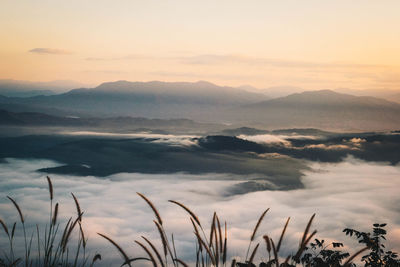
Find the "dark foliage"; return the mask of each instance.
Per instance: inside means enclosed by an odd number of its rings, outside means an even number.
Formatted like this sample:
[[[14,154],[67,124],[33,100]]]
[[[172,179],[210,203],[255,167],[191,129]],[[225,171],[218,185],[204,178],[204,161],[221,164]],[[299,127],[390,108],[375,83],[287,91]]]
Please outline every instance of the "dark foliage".
[[[365,255],[361,258],[364,263],[365,261],[365,267],[379,267],[383,266],[392,267],[400,267],[400,261],[397,253],[390,250],[386,250],[385,246],[383,242],[386,238],[387,231],[383,228],[387,225],[375,223],[373,225],[373,229],[372,233],[362,232],[352,229],[347,228],[342,231],[347,235],[356,237],[359,243],[366,245],[369,249],[369,254]]]

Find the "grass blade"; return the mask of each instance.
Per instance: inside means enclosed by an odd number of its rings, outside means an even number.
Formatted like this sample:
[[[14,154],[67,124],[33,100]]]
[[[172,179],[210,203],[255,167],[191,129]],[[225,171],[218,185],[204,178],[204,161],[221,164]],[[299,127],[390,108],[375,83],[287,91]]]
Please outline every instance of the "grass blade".
[[[150,258],[152,262],[154,267],[157,267],[157,264],[154,257],[147,247],[143,244],[140,242],[136,240],[135,239],[135,243],[136,243],[140,246],[141,246],[143,250],[147,253]]]
[[[8,196],[7,197],[13,204],[17,210],[20,217],[20,221],[23,223],[24,223],[24,217],[20,208],[16,201],[12,198]]]
[[[151,241],[146,238],[147,237],[142,236],[142,237],[150,246],[156,255],[162,267],[164,267],[164,264],[162,258],[160,254],[156,248],[152,243]]]
[[[115,241],[108,237],[100,233],[97,234],[99,235],[107,240],[116,248],[117,248],[117,249],[123,257],[126,263],[130,266],[131,266],[130,261],[126,253],[125,252]]]
[[[153,211],[157,218],[159,224],[162,225],[163,223],[163,222],[160,215],[158,211],[154,205],[147,197],[142,194],[138,192],[136,192],[141,198],[145,200],[145,201],[150,207]]]
[[[279,252],[283,238],[284,235],[286,231],[288,224],[290,220],[290,216],[287,220],[285,225],[282,231],[281,235],[279,239],[278,244],[276,250],[277,248],[277,252]]]
[[[50,200],[53,200],[53,195],[54,197],[53,192],[53,186],[51,180],[49,176],[46,176],[48,183],[50,198]]]
[[[200,220],[198,218],[191,210],[184,205],[176,201],[172,200],[168,200],[168,201],[177,205],[181,207],[191,215],[191,216],[196,222],[200,227],[201,225]]]

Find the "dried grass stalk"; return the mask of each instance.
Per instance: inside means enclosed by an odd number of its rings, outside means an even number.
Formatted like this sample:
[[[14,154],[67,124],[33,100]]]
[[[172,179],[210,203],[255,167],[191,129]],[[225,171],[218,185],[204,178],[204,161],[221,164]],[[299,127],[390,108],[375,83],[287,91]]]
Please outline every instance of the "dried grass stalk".
[[[59,205],[57,202],[54,209],[54,216],[53,214],[52,222],[53,226],[55,226],[57,221],[58,211]]]
[[[167,250],[168,243],[167,242],[166,238],[164,234],[164,232],[161,226],[158,222],[154,220],[153,222],[154,222],[158,230],[162,241],[164,253],[164,256],[166,256],[168,251]]]
[[[299,261],[301,255],[305,249],[307,244],[309,243],[312,238],[317,232],[318,231],[315,231],[307,237],[304,242],[305,243],[300,244],[299,249],[295,255],[294,257],[295,261]]]
[[[143,198],[153,211],[157,218],[159,224],[162,225],[163,223],[160,215],[158,211],[154,205],[147,197],[142,194],[138,192],[135,192],[142,198]]]
[[[345,267],[349,267],[351,266],[351,262],[360,254],[369,249],[370,248],[366,247],[362,249],[357,252],[347,259],[347,261],[342,265]]]
[[[269,237],[266,235],[264,235],[263,238],[265,240],[266,244],[266,248],[268,253],[272,252],[271,251],[271,243]]]
[[[218,216],[216,216],[216,219],[218,228],[219,238],[219,244],[221,254],[223,251],[223,246],[222,241],[223,243],[222,239],[223,241],[222,237],[222,233],[221,226]]]
[[[82,220],[82,214],[81,209],[79,203],[77,199],[73,193],[70,194],[72,195],[75,202],[76,208],[77,210],[79,222],[80,221]]]
[[[202,246],[206,249],[206,251],[209,256],[211,260],[213,265],[217,264],[215,262],[215,260],[211,251],[209,247],[210,246],[207,246],[201,238],[200,235],[196,234],[197,237]]]
[[[8,228],[4,222],[4,221],[0,219],[0,223],[2,226],[4,230],[7,235],[8,237],[9,235],[9,233]]]
[[[264,217],[269,210],[269,208],[265,210],[260,217],[254,229],[251,237],[251,241],[254,241],[255,236],[260,225]]]
[[[225,234],[224,238],[223,253],[222,259],[224,266],[226,262],[227,252],[227,225],[225,221]]]
[[[279,252],[282,242],[284,235],[287,229],[288,224],[290,220],[290,217],[289,217],[286,222],[281,234],[280,238],[279,239],[278,244],[276,250],[277,248],[277,252]]]
[[[155,253],[162,267],[164,267],[165,266],[161,256],[157,249],[156,248],[151,241],[146,238],[147,237],[141,236],[150,246]]]
[[[219,252],[218,237],[217,233],[215,233],[215,260],[217,264],[218,267],[219,260],[219,256],[220,256]]]
[[[85,248],[86,246],[86,241],[83,229],[81,224],[79,221],[79,227],[82,238],[83,247]]]
[[[13,239],[15,232],[16,226],[16,222],[14,222],[11,233],[11,238]]]
[[[259,246],[259,243],[258,243],[253,250],[253,251],[249,259],[248,263],[251,264],[253,261]]]
[[[181,203],[178,202],[173,200],[169,200],[169,202],[173,203],[181,207],[191,215],[191,216],[196,222],[200,227],[201,225],[200,220],[198,218],[191,210]]]
[[[277,251],[274,243],[272,239],[270,239],[272,247],[273,252],[274,254],[274,258],[276,265],[276,267],[277,267],[281,266],[279,264],[279,260]]]
[[[157,264],[154,257],[147,247],[143,244],[140,242],[136,240],[135,239],[135,243],[136,243],[140,246],[141,246],[143,250],[147,253],[150,258],[150,259],[152,262],[154,267],[157,267]]]
[[[176,258],[173,260],[177,262],[185,267],[189,267],[186,263],[181,260],[177,258]]]
[[[48,183],[50,198],[50,200],[53,200],[53,195],[54,197],[53,192],[53,186],[51,180],[49,176],[46,176]]]
[[[130,261],[126,253],[125,252],[115,241],[108,237],[100,233],[97,234],[99,235],[107,240],[112,244],[113,244],[113,246],[117,248],[117,249],[123,257],[125,261],[125,263],[129,265],[130,266],[131,266]]]
[[[17,210],[20,217],[21,224],[22,222],[24,225],[24,217],[20,208],[16,201],[12,198],[8,196],[7,197],[13,204]]]
[[[196,236],[200,236],[199,233],[198,229],[193,219],[191,217],[190,219],[194,229],[195,233]],[[199,249],[202,253],[202,246],[200,241],[198,240]]]
[[[216,217],[216,212],[214,212],[211,226],[209,241],[209,245],[212,246],[212,243],[215,231]]]
[[[63,248],[63,251],[65,251],[67,247],[67,245],[69,241],[69,239],[73,231],[73,230],[78,222],[79,220],[79,218],[78,218],[73,222],[75,223],[71,224],[64,239],[63,240],[62,244]]]
[[[314,213],[311,217],[309,221],[303,234],[302,241],[301,239],[301,244],[305,244],[304,243],[306,239],[311,226],[312,222],[315,217],[316,214]]]
[[[101,254],[98,254],[98,253],[93,257],[92,262],[93,263],[97,261],[97,260],[101,260],[102,259]]]

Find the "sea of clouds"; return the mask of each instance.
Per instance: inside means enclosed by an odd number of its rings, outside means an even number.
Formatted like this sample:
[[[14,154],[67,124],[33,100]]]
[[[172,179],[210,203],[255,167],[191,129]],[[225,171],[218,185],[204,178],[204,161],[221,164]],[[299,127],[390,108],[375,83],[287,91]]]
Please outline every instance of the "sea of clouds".
[[[302,180],[306,188],[288,191],[262,191],[233,196],[228,194],[231,187],[247,179],[227,174],[215,174],[193,175],[179,173],[170,175],[126,173],[115,174],[104,178],[61,175],[51,175],[55,190],[55,202],[60,202],[60,217],[65,221],[76,213],[71,191],[76,195],[84,212],[83,227],[89,239],[89,247],[92,252],[100,252],[103,256],[103,266],[109,266],[114,259],[119,260],[118,252],[105,240],[96,234],[103,233],[113,238],[132,256],[144,255],[141,249],[133,243],[135,239],[139,240],[141,235],[147,236],[161,247],[158,234],[152,222],[154,215],[148,206],[135,192],[140,192],[146,195],[160,211],[167,233],[173,233],[176,241],[178,257],[188,261],[194,258],[194,238],[193,231],[188,215],[179,207],[167,201],[172,199],[182,202],[194,211],[208,230],[214,210],[228,225],[228,243],[229,257],[244,257],[252,231],[260,215],[266,208],[270,209],[259,229],[257,242],[262,242],[262,235],[267,234],[277,240],[288,216],[292,217],[281,250],[281,256],[285,257],[295,250],[310,216],[316,212],[313,228],[318,230],[317,238],[343,242],[349,250],[353,251],[361,247],[351,238],[345,236],[342,230],[347,227],[369,232],[373,223],[388,223],[388,237],[387,248],[400,252],[400,166],[368,163],[348,157],[344,162],[336,164],[310,163],[312,170],[306,172]],[[58,166],[55,162],[44,160],[27,160],[7,159],[6,163],[0,163],[0,216],[10,227],[14,221],[18,221],[18,215],[6,196],[12,196],[20,205],[27,221],[28,232],[33,231],[35,224],[47,222],[49,194],[45,174],[34,171],[40,168]],[[266,258],[265,247],[263,242],[256,259]],[[0,232],[0,245],[3,250],[6,244],[4,232]]]

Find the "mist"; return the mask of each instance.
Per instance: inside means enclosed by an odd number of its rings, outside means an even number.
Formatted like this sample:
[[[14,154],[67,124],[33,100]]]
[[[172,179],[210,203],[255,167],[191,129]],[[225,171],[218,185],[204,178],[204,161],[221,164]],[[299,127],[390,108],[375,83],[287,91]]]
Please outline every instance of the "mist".
[[[117,251],[105,240],[98,236],[97,232],[103,233],[113,238],[132,256],[144,255],[139,247],[133,245],[133,241],[144,234],[160,246],[159,238],[153,223],[154,215],[145,202],[135,192],[142,192],[156,205],[163,219],[168,234],[174,233],[179,258],[190,261],[195,255],[193,230],[187,214],[180,208],[166,201],[172,199],[182,202],[197,214],[203,225],[209,225],[215,210],[222,221],[228,221],[228,245],[229,257],[244,257],[252,230],[261,213],[267,208],[271,208],[259,229],[257,242],[262,242],[261,236],[266,233],[274,239],[278,238],[288,216],[292,217],[280,254],[284,257],[296,249],[294,246],[300,238],[309,218],[313,213],[317,214],[313,228],[318,230],[317,238],[342,242],[349,247],[344,248],[353,251],[358,247],[353,239],[345,236],[342,230],[347,227],[369,232],[373,223],[388,223],[388,239],[387,248],[396,251],[400,250],[400,214],[398,189],[400,185],[400,166],[370,163],[348,157],[341,163],[309,163],[310,168],[301,179],[305,188],[286,191],[262,191],[233,195],[228,193],[236,186],[248,181],[248,177],[244,175],[220,174],[210,174],[192,175],[184,173],[160,174],[119,173],[105,177],[85,176],[51,175],[55,192],[55,201],[60,203],[60,217],[65,221],[76,213],[74,204],[70,191],[76,195],[84,212],[83,227],[89,239],[89,250],[102,253],[103,258],[102,265],[107,266],[119,256]],[[57,162],[45,160],[25,160],[8,158],[0,166],[0,213],[9,225],[18,219],[16,211],[6,197],[8,195],[16,199],[26,217],[30,233],[36,223],[47,223],[49,193],[44,174],[35,170],[42,168],[59,166]],[[267,255],[259,253],[256,257],[256,262]],[[261,252],[265,251],[263,244]]]

